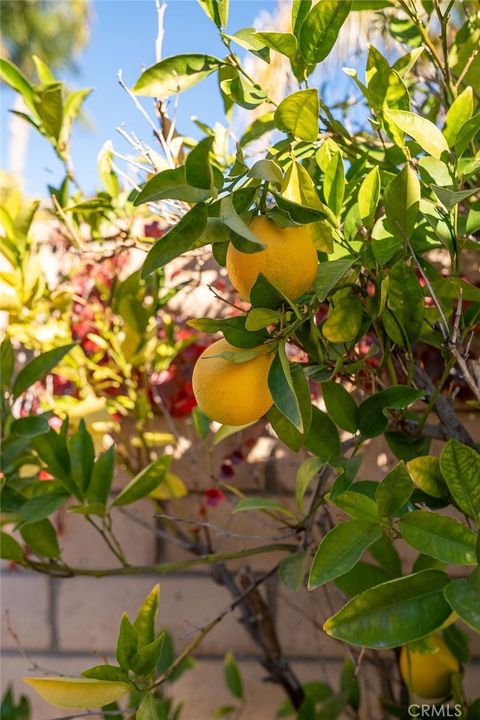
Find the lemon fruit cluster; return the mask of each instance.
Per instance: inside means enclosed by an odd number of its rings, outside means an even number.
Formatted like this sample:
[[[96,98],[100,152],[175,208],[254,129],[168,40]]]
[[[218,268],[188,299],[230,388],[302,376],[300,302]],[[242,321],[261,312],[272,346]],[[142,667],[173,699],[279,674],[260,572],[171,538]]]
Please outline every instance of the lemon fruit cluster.
[[[240,352],[223,338],[211,344],[201,355],[194,368],[192,381],[194,394],[201,410],[207,417],[222,424],[237,426],[255,422],[271,408],[273,401],[268,386],[268,374],[273,357],[263,345],[254,350],[259,354],[245,362],[237,363],[222,357],[217,357],[222,353]]]
[[[456,657],[452,653],[441,635],[433,635],[428,639],[434,652],[426,653],[413,651],[405,646],[402,647],[400,657],[400,671],[404,681],[411,691],[420,697],[427,699],[446,697],[450,692],[452,675],[459,671],[459,663]]]
[[[264,250],[254,253],[245,253],[238,250],[230,242],[227,253],[226,267],[230,280],[242,298],[249,300],[251,290],[259,275],[263,274],[271,284],[289,299],[294,300],[306,292],[310,287],[316,275],[318,263],[316,249],[308,226],[280,228],[271,220],[264,216],[255,216],[248,226],[255,236],[266,246]]]

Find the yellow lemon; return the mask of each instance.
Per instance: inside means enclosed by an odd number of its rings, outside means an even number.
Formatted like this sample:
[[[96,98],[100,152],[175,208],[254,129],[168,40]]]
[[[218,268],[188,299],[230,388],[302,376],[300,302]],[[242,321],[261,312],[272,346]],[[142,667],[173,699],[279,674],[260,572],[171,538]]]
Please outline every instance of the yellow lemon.
[[[193,373],[193,391],[199,406],[203,413],[211,419],[223,424],[236,426],[255,422],[271,408],[273,401],[268,386],[268,374],[273,357],[262,345],[255,349],[259,354],[246,362],[236,363],[221,357],[213,357],[226,352],[242,352],[237,348],[232,346],[224,338],[215,342],[204,351],[196,362]]]
[[[258,253],[242,253],[230,243],[227,250],[226,268],[232,284],[243,298],[249,299],[251,289],[261,272],[277,289],[290,299],[297,298],[309,289],[316,275],[318,262],[316,250],[308,226],[279,228],[275,223],[264,216],[253,217],[249,227],[266,247]]]
[[[431,653],[426,654],[409,650],[406,646],[402,646],[400,657],[400,671],[403,679],[412,692],[423,698],[431,699],[447,696],[450,692],[452,674],[459,671],[459,662],[450,650],[441,635],[433,635],[428,639],[435,650]]]
[[[98,708],[108,704],[114,702],[131,690],[130,686],[126,683],[118,681],[109,681],[85,678],[57,677],[27,677],[22,680],[29,685],[45,700],[53,706],[61,708],[79,708],[83,709]]]

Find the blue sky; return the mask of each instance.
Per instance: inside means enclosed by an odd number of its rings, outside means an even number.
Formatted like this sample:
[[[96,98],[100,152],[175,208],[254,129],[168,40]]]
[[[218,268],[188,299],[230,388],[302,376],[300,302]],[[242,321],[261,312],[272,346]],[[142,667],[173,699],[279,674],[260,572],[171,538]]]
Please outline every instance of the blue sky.
[[[116,147],[124,153],[127,147],[114,128],[122,123],[150,143],[151,137],[149,127],[117,81],[116,74],[121,67],[126,84],[133,85],[143,66],[149,66],[155,63],[156,13],[154,0],[95,0],[90,43],[76,60],[80,71],[77,76],[67,72],[59,73],[70,87],[93,87],[94,89],[85,106],[94,125],[91,129],[80,127],[73,134],[73,159],[80,182],[86,191],[93,191],[98,182],[96,175],[96,157],[105,139],[112,139]],[[219,39],[215,28],[194,0],[169,0],[165,17],[164,56],[185,52],[199,51],[222,55],[224,49]],[[48,143],[31,131],[29,139],[25,189],[29,194],[40,195],[45,194],[47,184],[58,184],[63,175],[61,167]],[[194,115],[207,122],[213,122],[224,116],[214,77],[180,95],[179,125],[182,132],[199,135],[189,118]],[[251,25],[261,10],[273,11],[276,5],[275,0],[232,0],[228,30],[232,32]],[[3,87],[1,91],[1,111],[2,167],[6,166],[8,135],[7,131],[8,108],[12,106],[13,93]],[[152,106],[146,98],[143,103],[147,109]]]

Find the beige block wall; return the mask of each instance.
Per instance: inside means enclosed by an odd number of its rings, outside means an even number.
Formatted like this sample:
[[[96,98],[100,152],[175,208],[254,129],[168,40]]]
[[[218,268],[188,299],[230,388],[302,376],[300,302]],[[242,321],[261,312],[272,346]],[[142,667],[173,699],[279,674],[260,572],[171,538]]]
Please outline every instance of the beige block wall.
[[[1,577],[2,641],[3,655],[1,671],[2,690],[13,681],[17,693],[24,692],[32,699],[33,720],[48,720],[62,715],[62,711],[52,709],[21,683],[20,677],[44,670],[74,674],[109,657],[113,660],[119,621],[123,610],[134,616],[140,602],[159,579],[161,586],[159,625],[169,629],[179,650],[192,640],[196,628],[207,622],[232,601],[228,591],[213,582],[207,570],[199,569],[158,578],[149,574],[130,577],[52,579],[32,572],[4,569]],[[264,683],[265,672],[255,659],[258,649],[241,623],[239,612],[228,615],[217,628],[205,638],[196,653],[198,662],[194,670],[188,672],[168,691],[186,703],[182,720],[210,720],[216,708],[231,701],[223,681],[222,660],[226,650],[234,650],[239,660],[246,688],[247,704],[243,717],[249,720],[271,720],[284,697],[283,691],[271,683]],[[336,590],[292,593],[271,579],[267,594],[278,622],[279,638],[283,649],[301,679],[327,681],[336,687],[346,649],[319,629],[341,599]],[[304,455],[288,453],[274,443],[267,441],[258,445],[246,462],[236,467],[235,484],[248,491],[278,496],[285,504],[292,504],[295,472]],[[151,502],[139,502],[129,510],[138,522],[119,512],[115,518],[115,529],[132,564],[149,565],[153,562],[176,560],[189,556],[174,545],[166,545],[144,526],[154,524],[156,509]],[[86,567],[112,567],[116,562],[99,537],[80,517],[65,513],[62,517],[61,543],[65,559],[71,564]],[[231,503],[225,502],[209,512],[209,521],[236,534],[257,535],[257,540],[211,534],[217,551],[227,551],[258,544],[275,534],[275,524],[255,513],[231,515]],[[394,463],[382,438],[367,446],[360,475],[361,479],[381,479]],[[200,471],[204,461],[194,445],[174,463],[174,470],[199,491],[212,485],[210,478]],[[374,700],[376,676],[362,669],[361,678],[368,701],[364,703],[362,720],[379,720],[383,717]],[[472,645],[475,658],[468,672],[466,686],[470,699],[477,696],[480,650],[478,635]],[[201,500],[200,494],[171,506],[170,513],[183,516],[195,515]],[[270,568],[283,555],[275,553],[253,557],[248,564],[257,572]],[[216,448],[214,462],[218,465],[238,442],[233,439]],[[228,564],[234,571],[246,563],[243,559]],[[476,425],[467,419],[472,432]],[[126,481],[118,479],[119,487]]]

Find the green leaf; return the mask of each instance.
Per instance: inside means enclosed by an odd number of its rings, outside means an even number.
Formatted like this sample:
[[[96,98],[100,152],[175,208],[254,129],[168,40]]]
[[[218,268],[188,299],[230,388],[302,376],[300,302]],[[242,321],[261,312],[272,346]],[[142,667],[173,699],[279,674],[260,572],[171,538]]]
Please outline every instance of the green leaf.
[[[76,342],[67,345],[52,349],[36,357],[21,369],[14,382],[12,391],[15,399],[37,381],[41,379],[54,368],[71,349],[76,346]]]
[[[404,241],[404,237],[399,228],[409,239],[412,235],[417,219],[421,193],[419,180],[415,172],[409,165],[405,165],[401,172],[393,178],[386,188],[385,193],[385,210],[389,225],[394,234]]]
[[[36,87],[34,91],[33,101],[38,115],[47,134],[51,136],[58,142],[63,122],[63,83],[59,82],[55,82],[42,85]]]
[[[352,5],[351,0],[320,0],[317,4],[312,8],[304,20],[299,33],[299,48],[302,56],[308,64],[314,65],[324,60],[330,53],[337,39],[338,34],[350,11]]]
[[[20,545],[11,535],[1,531],[0,534],[0,558],[3,560],[7,560],[15,562],[22,562],[24,558],[22,547]]]
[[[84,421],[82,420],[77,431],[73,433],[67,443],[70,457],[71,475],[75,484],[80,490],[82,495],[84,495],[90,483],[91,476],[94,465],[95,450],[92,438],[88,432]]]
[[[355,489],[357,485],[352,485],[353,489],[345,491],[339,495],[334,497],[330,493],[326,496],[327,500],[339,508],[352,517],[362,520],[366,520],[372,523],[377,523],[379,518],[377,504],[373,499]]]
[[[91,479],[87,489],[86,497],[92,503],[99,503],[104,505],[107,503],[112,483],[115,466],[115,448],[113,445],[109,448],[100,454],[96,460],[91,473]]]
[[[261,159],[256,162],[248,172],[249,177],[257,179],[264,179],[274,184],[281,186],[283,182],[283,174],[280,166],[275,161],[267,159]]]
[[[293,0],[292,4],[291,19],[291,25],[294,33],[296,37],[298,37],[300,29],[304,21],[310,10],[312,4],[312,0]]]
[[[462,156],[465,151],[468,147],[470,143],[480,131],[480,113],[477,113],[460,128],[457,135],[455,143],[455,151],[458,157]]]
[[[314,291],[320,302],[324,302],[328,295],[351,267],[357,259],[353,256],[346,256],[336,260],[326,261],[319,264],[316,278],[313,284]]]
[[[402,574],[402,563],[393,541],[384,532],[381,538],[370,547],[369,552],[373,559],[374,558],[381,567],[388,575],[389,579],[401,576]]]
[[[325,535],[316,552],[311,568],[308,583],[308,589],[312,590],[351,570],[356,564],[369,546],[381,537],[382,531],[378,526],[366,521],[354,519],[340,523]]]
[[[297,506],[301,511],[304,496],[312,480],[320,471],[324,466],[324,461],[317,457],[312,457],[306,459],[299,467],[296,474],[295,487],[295,494]]]
[[[261,241],[249,228],[238,214],[233,203],[232,196],[229,195],[221,199],[220,206],[220,218],[225,225],[242,238],[246,240],[250,243],[250,247],[249,252],[258,252],[265,248],[265,246]]]
[[[215,190],[212,168],[209,160],[214,138],[212,136],[204,139],[197,144],[190,152],[187,157],[185,164],[185,178],[188,185],[203,189],[209,190],[213,194]]]
[[[86,678],[111,681],[118,681],[123,682],[128,680],[126,673],[119,667],[107,664],[100,664],[102,665],[97,665],[82,672],[81,675]]]
[[[73,123],[77,117],[84,102],[93,90],[90,88],[85,88],[70,93],[67,97],[64,104],[63,118],[61,130],[59,138],[59,146],[63,157],[70,141],[70,137],[72,129]],[[112,186],[105,188],[111,195],[115,195],[118,191],[118,179],[114,188],[114,192],[109,192],[112,190]],[[112,171],[112,175],[116,178]]]
[[[326,383],[322,383],[322,392],[327,411],[330,416],[339,427],[351,433],[357,432],[357,421],[356,417],[357,409],[355,402],[351,394],[340,384],[332,381]]]
[[[53,526],[47,518],[38,522],[25,525],[20,528],[20,533],[24,541],[33,552],[41,557],[52,558],[57,558],[60,554],[60,550],[56,534]]]
[[[256,32],[255,37],[262,41],[266,46],[281,54],[282,54],[291,59],[294,59],[297,53],[297,41],[295,36],[289,32]]]
[[[477,632],[480,632],[480,574],[478,568],[467,578],[452,580],[445,588],[444,593],[447,600],[451,607],[467,625]]]
[[[154,271],[190,249],[206,227],[207,219],[207,209],[204,203],[200,203],[187,212],[179,222],[174,226],[161,238],[156,243],[149,251],[142,267],[142,277],[145,277]]]
[[[166,477],[168,473],[172,459],[172,455],[164,455],[154,461],[130,481],[114,500],[113,505],[117,507],[133,503],[146,496],[162,483]]]
[[[385,57],[374,46],[370,45],[367,61],[366,78],[368,89],[366,94],[370,105],[377,111],[384,122],[387,130],[398,146],[403,147],[403,134],[396,127],[391,125],[380,113],[389,108],[398,108],[409,111],[410,105],[409,96],[406,86],[397,70],[391,67]],[[354,75],[355,81],[362,91],[364,91]]]
[[[439,570],[426,570],[421,572],[392,580],[362,592],[351,600],[337,613],[326,621],[324,628],[325,632],[335,638],[356,645],[377,649],[392,648],[424,637],[442,625],[450,613],[450,609],[443,595],[443,589],[448,582],[448,576]]]
[[[435,457],[426,455],[415,458],[407,462],[407,468],[413,479],[416,486],[426,493],[434,497],[441,498],[446,496],[447,488],[441,474],[440,469],[439,459]]]
[[[342,208],[343,201],[345,190],[345,174],[343,158],[341,152],[335,152],[332,156],[327,166],[324,176],[324,181],[323,188],[326,201],[328,206],[336,216],[339,216]]]
[[[324,207],[319,197],[313,181],[310,175],[304,166],[294,160],[289,167],[286,173],[284,181],[284,186],[282,190],[282,196],[288,201],[295,203],[300,206],[318,211],[323,213]],[[318,219],[325,216],[323,214]],[[288,207],[284,208],[289,211]]]
[[[349,571],[343,575],[336,578],[334,582],[337,587],[345,594],[350,597],[354,596],[374,586],[378,585],[391,579],[389,575],[378,566],[360,561]]]
[[[271,498],[254,497],[252,498],[247,498],[239,501],[234,507],[232,513],[254,510],[264,511],[263,510],[279,512],[289,515],[293,515],[292,511],[277,501]]]
[[[322,332],[325,338],[333,343],[347,343],[351,342],[356,338],[361,326],[362,320],[362,304],[354,294],[346,296],[342,296],[330,305],[328,316],[322,327]]]
[[[443,448],[440,457],[440,470],[456,505],[463,511],[478,522],[480,515],[480,454],[473,449],[461,443],[454,439],[450,439]]]
[[[19,516],[25,524],[38,522],[48,517],[63,505],[64,505],[69,496],[64,493],[58,492],[50,492],[34,496],[25,502],[19,512]]]
[[[424,314],[424,298],[422,289],[414,270],[402,260],[395,264],[389,272],[389,279],[387,301],[388,313],[384,313],[383,317],[385,328],[388,334],[397,345],[404,347],[407,341],[412,342],[417,339],[421,331]]]
[[[439,200],[444,206],[449,211],[456,205],[474,194],[477,194],[480,190],[478,187],[468,189],[461,191],[454,191],[446,188],[431,184],[431,188]]]
[[[206,199],[211,195],[210,186],[207,190],[194,187],[188,183],[186,175],[186,170],[185,166],[181,166],[174,169],[167,169],[153,176],[144,186],[140,192],[135,198],[133,204],[137,206],[144,203],[158,201],[168,199],[174,199],[192,203],[200,202]]]
[[[242,699],[244,694],[243,685],[239,670],[234,656],[232,652],[228,652],[225,656],[223,666],[226,685],[233,696],[239,699]]]
[[[365,226],[369,226],[372,222],[379,202],[381,185],[379,167],[376,165],[366,176],[361,185],[358,194],[358,203],[360,216]]]
[[[404,462],[400,462],[395,468],[393,468],[377,487],[375,497],[378,507],[379,516],[382,518],[387,518],[395,516],[402,506],[406,503],[413,491],[413,482],[405,466]]]
[[[244,429],[251,426],[256,423],[247,423],[249,424],[232,426],[228,425],[222,425],[214,435],[213,442],[214,446],[218,444],[227,438],[234,434],[238,433]]]
[[[167,58],[148,68],[142,73],[132,90],[134,94],[159,98],[163,99],[188,89],[202,80],[225,64],[221,59],[204,54],[182,54]]]
[[[49,413],[45,413],[41,415],[34,415],[23,417],[13,421],[10,428],[11,434],[17,434],[26,437],[34,437],[49,432],[50,428],[48,421],[51,414]]]
[[[299,405],[304,432],[300,432],[290,420],[273,405],[267,414],[267,418],[278,436],[288,447],[296,452],[302,447],[304,440],[304,435],[310,427],[312,416],[312,408],[309,387],[302,366],[294,363],[291,367],[291,373],[295,395]]]
[[[282,560],[279,567],[279,576],[281,581],[285,587],[294,592],[296,592],[302,588],[309,557],[309,550],[293,553]]]
[[[137,651],[138,641],[138,634],[136,629],[130,621],[126,613],[123,613],[121,621],[116,651],[116,658],[121,668],[125,671],[129,670],[131,661]]]
[[[200,439],[205,440],[209,433],[211,420],[202,412],[197,405],[192,411],[191,415],[196,434]]]
[[[206,14],[216,25],[220,29],[225,28],[228,22],[229,0],[197,0]]]
[[[256,307],[251,309],[247,316],[245,323],[245,328],[249,331],[253,332],[264,328],[272,324],[276,324],[279,320],[281,316],[281,312],[268,308]]]
[[[294,426],[301,434],[304,430],[303,425],[303,421],[298,400],[295,391],[288,361],[285,352],[285,348],[283,344],[279,344],[279,350],[270,367],[268,378],[268,386],[274,403],[277,408]]]
[[[327,461],[331,458],[340,454],[340,440],[337,429],[329,416],[315,406],[312,406],[312,419],[310,429],[305,438],[305,448],[310,452],[322,460]]]
[[[34,88],[20,69],[14,64],[8,60],[0,57],[0,78],[7,84],[21,95],[26,105],[30,111],[37,115],[36,109],[34,103]]]
[[[419,551],[429,556],[437,559],[447,564],[464,565],[476,565],[476,534],[467,527],[454,519],[427,511],[418,510],[410,512],[402,517],[399,524],[401,534],[407,543]]]
[[[152,643],[155,638],[155,623],[158,607],[160,588],[159,584],[156,584],[151,591],[142,604],[135,620],[133,624],[137,632],[138,638],[138,650]]]
[[[366,437],[375,437],[382,434],[387,427],[388,421],[384,413],[385,409],[402,409],[407,407],[425,394],[421,391],[406,386],[398,385],[379,392],[363,401],[358,409],[358,414],[359,428],[362,434]]]
[[[472,87],[468,86],[459,94],[450,107],[445,118],[445,123],[443,133],[449,145],[453,147],[455,143],[458,133],[462,126],[472,117],[474,108],[473,93]]]
[[[275,112],[274,118],[275,126],[280,130],[291,134],[296,138],[312,142],[316,140],[318,136],[318,124],[319,108],[318,91],[315,89],[309,89],[296,92],[285,98],[278,106]]]
[[[449,151],[449,147],[446,139],[436,125],[429,120],[413,113],[402,110],[385,110],[385,116],[407,134],[411,136],[422,148],[426,152],[436,158],[441,159],[442,154]]]
[[[130,665],[131,669],[138,675],[142,677],[148,677],[155,669],[161,655],[163,643],[165,639],[165,634],[163,631],[157,638],[147,645],[141,646],[131,660]]]

